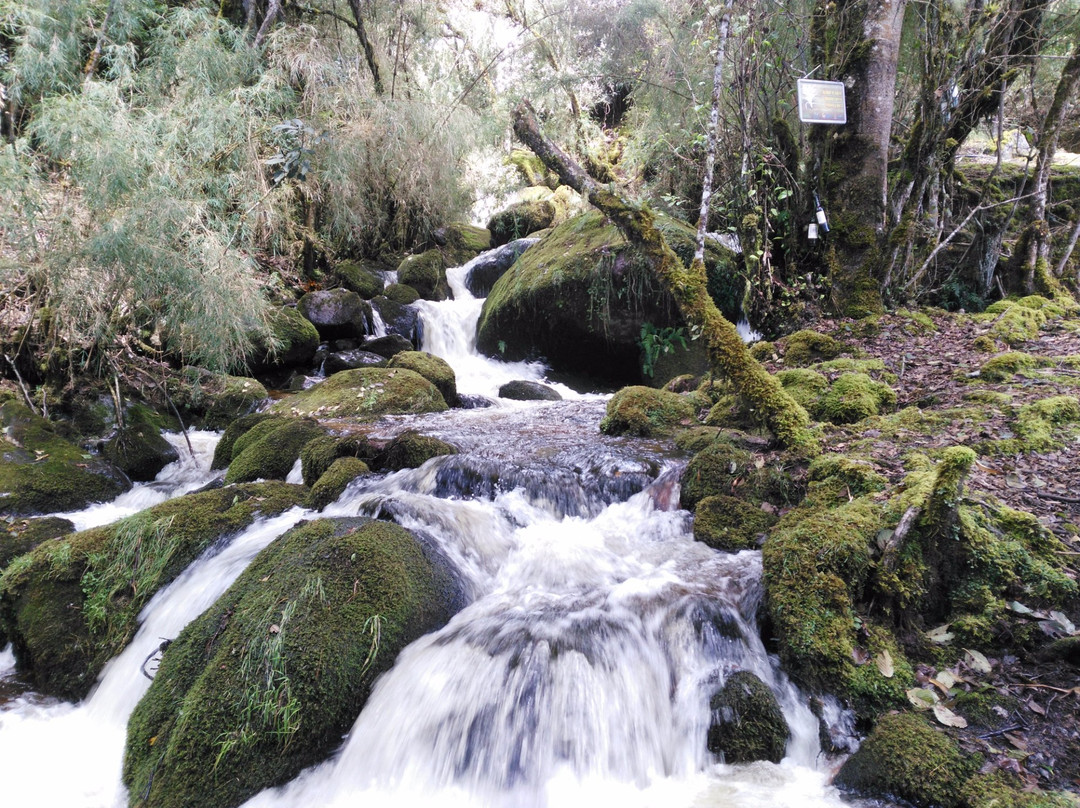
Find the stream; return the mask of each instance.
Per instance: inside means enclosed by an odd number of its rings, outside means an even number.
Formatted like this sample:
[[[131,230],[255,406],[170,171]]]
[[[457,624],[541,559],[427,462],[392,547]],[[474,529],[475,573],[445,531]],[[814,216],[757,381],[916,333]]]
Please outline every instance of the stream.
[[[490,407],[384,419],[377,427],[389,437],[409,427],[454,443],[461,453],[393,474],[358,478],[322,516],[391,515],[400,525],[430,534],[462,572],[470,603],[444,627],[411,644],[379,682],[336,755],[282,787],[255,795],[246,808],[297,808],[410,805],[574,808],[595,805],[751,808],[833,808],[847,804],[832,787],[818,740],[819,721],[761,644],[755,618],[762,595],[760,552],[720,553],[692,540],[690,515],[678,508],[678,479],[683,461],[662,441],[605,437],[597,430],[607,399],[554,384],[564,401],[527,403],[498,400]],[[221,546],[214,546],[144,608],[137,636],[126,650],[107,665],[90,697],[75,705],[41,697],[19,684],[10,648],[0,653],[0,794],[5,805],[77,808],[117,808],[129,802],[120,778],[126,720],[150,683],[140,669],[162,638],[172,637],[213,602],[261,549],[301,519],[317,518],[317,513],[296,508],[275,518],[260,520]],[[792,730],[781,764],[724,765],[706,750],[710,695],[735,670],[751,670],[774,691]],[[470,265],[449,272],[454,300],[418,303],[424,322],[424,349],[441,356],[455,368],[460,393],[494,398],[500,384],[514,379],[545,380],[542,364],[495,362],[476,353],[472,337],[481,305],[464,286]],[[114,520],[207,483],[216,434],[193,434],[194,457],[178,443],[183,459],[113,502],[65,516],[82,529]]]

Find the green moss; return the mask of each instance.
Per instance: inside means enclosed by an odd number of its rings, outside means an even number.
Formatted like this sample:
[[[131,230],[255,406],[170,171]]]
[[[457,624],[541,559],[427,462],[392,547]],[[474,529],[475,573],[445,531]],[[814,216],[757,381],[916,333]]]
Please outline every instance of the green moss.
[[[258,479],[285,479],[298,459],[303,446],[310,441],[325,434],[323,428],[312,419],[288,419],[285,423],[277,424],[273,421],[265,421],[252,428],[234,444],[234,455],[225,476],[225,483],[248,482]],[[249,440],[254,433],[261,432],[265,429],[265,433]]]
[[[252,366],[257,369],[276,367],[286,367],[303,364],[311,360],[320,342],[319,334],[315,326],[301,314],[297,308],[286,306],[273,311],[268,320],[272,342],[268,344],[260,339],[256,341],[256,350],[251,359]]]
[[[818,412],[822,397],[829,386],[828,380],[821,374],[813,370],[802,368],[794,368],[780,371],[775,375],[788,394],[811,414]]]
[[[449,364],[441,358],[432,354],[418,351],[407,351],[396,354],[389,362],[387,368],[403,368],[414,371],[435,385],[448,405],[454,406],[458,401],[455,372]]]
[[[788,513],[772,531],[762,551],[767,607],[787,670],[804,683],[843,692],[854,674],[852,655],[856,643],[853,599],[859,597],[870,571],[870,544],[884,524],[881,506],[868,497],[860,497],[833,508],[798,508]]]
[[[449,292],[442,255],[438,249],[433,248],[419,255],[406,257],[397,268],[399,282],[414,288],[421,297],[428,300],[444,300],[449,296]]]
[[[62,438],[47,421],[15,401],[9,400],[0,407],[0,425],[3,429],[0,443],[0,514],[24,515],[81,509],[91,503],[111,500],[131,486],[130,482],[115,467]]]
[[[411,286],[401,283],[395,283],[386,287],[383,293],[387,298],[396,303],[403,305],[409,305],[420,299],[420,294]]]
[[[832,359],[845,350],[845,346],[833,337],[810,330],[801,330],[779,340],[778,344],[782,349],[782,354],[785,366],[790,367],[801,366],[824,360]]]
[[[358,294],[361,298],[368,300],[383,293],[384,284],[381,276],[375,272],[359,263],[351,261],[347,261],[337,265],[334,269],[334,273],[340,280],[343,287]]]
[[[383,415],[444,411],[448,406],[434,384],[409,369],[362,368],[336,373],[321,383],[276,404],[271,408],[271,412],[322,417],[353,417],[365,420],[373,420]]]
[[[547,198],[519,202],[494,215],[488,223],[487,227],[490,232],[493,245],[501,245],[549,227],[554,223],[556,215],[555,205]]]
[[[695,539],[715,549],[733,552],[746,549],[756,549],[771,526],[776,523],[777,517],[761,508],[734,497],[721,495],[705,497],[697,503],[694,516],[693,533]]]
[[[301,450],[300,455],[304,485],[314,486],[336,460],[345,457],[359,458],[365,462],[369,467],[373,467],[373,462],[380,450],[362,437],[350,436],[341,437],[333,435],[324,435],[308,442]]]
[[[1000,354],[986,361],[980,369],[980,377],[989,381],[1007,381],[1014,375],[1022,370],[1050,366],[1050,360],[1025,353],[1015,351]]]
[[[507,164],[511,165],[518,169],[522,179],[530,186],[545,186],[554,191],[558,186],[558,176],[546,168],[543,163],[532,151],[526,149],[514,148],[506,159]]]
[[[733,445],[725,435],[713,441],[692,458],[684,470],[681,479],[680,498],[683,507],[692,511],[700,500],[710,496],[735,496],[758,505],[764,501],[779,506],[791,504],[802,492],[781,465],[756,462],[752,454]]]
[[[145,405],[136,404],[127,408],[123,426],[119,428],[114,436],[105,442],[102,448],[102,454],[135,481],[151,481],[166,465],[179,459],[178,451],[161,435],[162,419]]]
[[[760,341],[748,347],[750,354],[756,361],[763,362],[770,361],[778,357],[778,349],[775,343],[767,341]]]
[[[1043,399],[1024,406],[1020,409],[1016,423],[1016,431],[1027,449],[1036,452],[1045,452],[1063,444],[1060,434],[1061,427],[1070,426],[1080,421],[1080,400],[1072,396],[1063,395]],[[1075,428],[1070,428],[1069,435],[1076,433]],[[1059,437],[1055,437],[1055,433],[1059,433]]]
[[[989,336],[984,334],[975,338],[972,343],[972,347],[976,352],[985,353],[996,353],[998,349],[995,340]]]
[[[291,780],[304,768],[325,759],[338,745],[365,703],[373,683],[409,642],[445,623],[462,601],[450,569],[407,531],[395,524],[358,520],[319,520],[299,525],[264,549],[219,600],[185,629],[165,653],[154,681],[129,721],[123,780],[133,794],[147,794],[147,803],[166,808],[185,806],[236,806],[259,790]]]
[[[39,692],[76,700],[85,696],[105,663],[123,649],[135,632],[138,612],[158,590],[174,579],[204,550],[221,537],[238,532],[260,515],[275,515],[303,502],[304,488],[275,482],[212,490],[171,500],[113,525],[95,528],[43,543],[0,576],[0,619],[14,645],[19,668]]]
[[[790,730],[774,694],[758,677],[747,671],[736,671],[725,681],[724,685],[710,700],[712,719],[707,735],[707,745],[710,752],[723,756],[724,761],[729,764],[746,763],[762,760],[778,763],[784,757]]]
[[[260,423],[270,420],[279,425],[285,422],[286,416],[276,416],[270,413],[254,413],[240,417],[231,422],[225,429],[215,448],[211,468],[216,470],[226,468],[233,458],[235,445],[237,441]]]
[[[1000,770],[987,774],[976,774],[968,780],[963,789],[962,799],[964,804],[976,808],[1076,808],[1077,802],[1075,796],[1065,792],[1047,792],[1040,790],[1029,790],[1028,785],[1016,777]]]
[[[937,331],[937,327],[933,320],[926,314],[922,312],[912,311],[905,309],[900,309],[895,312],[895,316],[908,320],[916,328],[918,332],[928,332],[932,333]]]
[[[963,798],[965,783],[979,769],[980,759],[966,757],[954,742],[918,715],[904,713],[883,716],[857,752],[849,758],[833,781],[841,787],[871,798],[899,797],[920,808],[958,808],[964,804]]]
[[[29,552],[42,542],[74,532],[74,526],[71,521],[58,517],[28,518],[20,519],[10,518],[0,521],[0,573],[4,570],[15,558]]]
[[[339,498],[349,483],[358,476],[370,473],[369,467],[360,459],[353,457],[341,457],[336,459],[312,486],[308,501],[308,506],[314,509],[320,510]]]
[[[812,461],[808,469],[808,497],[812,497],[815,502],[823,505],[836,503],[850,499],[885,490],[887,483],[885,477],[878,473],[872,463],[842,454],[823,454]]]
[[[436,241],[440,244],[445,266],[450,267],[460,266],[493,246],[491,233],[485,228],[462,222],[455,222],[449,224],[436,233]]]
[[[643,386],[632,386],[620,389],[608,402],[605,416],[600,425],[601,432],[611,435],[627,434],[641,436],[669,435],[678,427],[694,423],[695,409],[682,395]]]
[[[887,385],[881,382],[877,382],[864,373],[844,373],[836,379],[822,398],[820,409],[822,417],[834,423],[852,423],[894,408],[897,400],[896,393]]]
[[[188,367],[184,369],[182,383],[176,384],[170,381],[169,392],[173,400],[180,409],[187,412],[192,419],[207,429],[224,429],[235,419],[252,412],[268,398],[268,393],[263,385],[253,378],[213,374],[199,368]]]
[[[413,430],[407,430],[394,438],[386,448],[385,453],[380,459],[382,468],[393,471],[409,468],[418,468],[431,458],[458,453],[456,447],[442,440],[421,434]]]
[[[695,454],[703,450],[717,440],[722,433],[720,429],[712,427],[696,426],[675,433],[675,444],[682,451]]]
[[[1064,308],[1040,296],[1031,296],[1018,301],[1002,300],[988,306],[982,319],[991,319],[989,335],[1012,346],[1036,339],[1041,328],[1052,318],[1064,314]]]
[[[894,374],[886,370],[884,361],[877,359],[857,359],[844,357],[813,364],[810,369],[827,374],[853,372],[865,374],[872,377],[875,381],[881,381],[891,385],[897,383],[898,377]]]
[[[988,404],[1000,409],[1007,407],[1012,403],[1012,397],[1010,394],[998,391],[986,390],[975,390],[964,394],[963,399],[966,401]]]

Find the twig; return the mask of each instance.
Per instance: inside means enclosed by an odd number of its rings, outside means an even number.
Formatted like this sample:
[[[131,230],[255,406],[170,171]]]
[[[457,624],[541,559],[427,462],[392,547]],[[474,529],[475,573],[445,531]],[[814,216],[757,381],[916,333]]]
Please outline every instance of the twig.
[[[32,400],[15,363],[9,355],[5,353],[4,358],[12,368],[27,404],[31,410],[36,415],[39,413]]]
[[[988,739],[992,737],[1003,735],[1003,734],[1017,730],[1026,729],[1025,725],[1018,724],[976,736],[980,739]]]
[[[1072,497],[1068,497],[1047,493],[1043,493],[1036,490],[1034,492],[1038,497],[1071,504],[1080,504],[1080,498]]]

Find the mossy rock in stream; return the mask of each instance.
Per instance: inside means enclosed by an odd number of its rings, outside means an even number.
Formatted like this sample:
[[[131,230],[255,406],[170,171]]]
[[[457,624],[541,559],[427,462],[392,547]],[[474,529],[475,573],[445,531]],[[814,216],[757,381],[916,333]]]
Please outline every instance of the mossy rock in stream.
[[[308,442],[325,434],[325,430],[312,418],[286,419],[282,424],[273,419],[259,423],[234,443],[233,456],[225,476],[225,483],[248,482],[258,479],[285,479],[299,458],[301,450]]]
[[[371,473],[369,466],[357,457],[338,457],[312,486],[308,501],[308,507],[320,510],[339,498],[351,481],[360,476]]]
[[[632,435],[646,437],[671,435],[677,428],[696,424],[695,409],[688,399],[679,394],[643,386],[631,386],[620,389],[608,402],[605,416],[600,425],[600,430],[607,435]]]
[[[438,301],[447,299],[450,295],[450,289],[446,277],[445,266],[441,252],[436,247],[417,255],[409,256],[402,260],[397,270],[400,283],[410,286],[424,299]]]
[[[161,435],[162,419],[146,406],[136,404],[127,408],[123,426],[118,429],[115,435],[106,441],[102,448],[102,454],[126,473],[132,481],[151,482],[165,466],[179,459],[179,454],[175,447]]]
[[[725,763],[748,763],[761,760],[777,763],[784,757],[790,729],[774,694],[762,680],[749,671],[737,671],[727,678],[722,688],[713,695],[710,701],[712,716],[707,735],[707,745],[710,752],[723,756]]]
[[[741,499],[756,504],[767,502],[777,506],[785,506],[801,495],[801,490],[783,468],[774,464],[758,464],[751,453],[732,444],[721,432],[718,437],[692,458],[684,470],[681,479],[680,500],[683,508],[693,510],[702,499],[711,496],[737,496]]]
[[[303,479],[306,485],[313,486],[338,459],[348,457],[356,458],[365,462],[371,468],[375,468],[374,460],[382,451],[382,447],[374,445],[362,436],[350,435],[346,436],[326,435],[311,441],[305,445],[300,454]]]
[[[697,502],[694,515],[693,534],[695,539],[715,549],[731,552],[747,549],[757,549],[768,530],[777,520],[776,516],[760,507],[731,496],[708,496]]]
[[[963,797],[965,783],[979,768],[981,760],[978,756],[965,756],[958,746],[942,731],[932,726],[921,716],[909,712],[882,716],[871,734],[862,744],[859,750],[846,761],[834,780],[835,784],[846,790],[871,798],[900,798],[919,808],[959,808],[967,804]]]
[[[113,524],[46,541],[8,566],[0,580],[0,623],[13,643],[18,668],[39,693],[75,700],[85,697],[104,665],[128,643],[135,632],[137,615],[152,596],[184,571],[197,556],[221,537],[232,535],[250,525],[257,515],[275,515],[304,502],[306,488],[275,482],[226,487],[173,499]]]
[[[498,279],[485,301],[477,328],[477,348],[487,355],[514,361],[544,356],[556,371],[577,372],[625,384],[642,382],[641,334],[644,323],[659,329],[684,326],[676,306],[638,250],[630,246],[620,232],[597,211],[589,211],[559,224],[527,251]],[[734,254],[710,241],[706,247],[706,266],[712,295],[725,316],[738,318],[742,292]],[[688,265],[695,251],[696,235],[692,227],[657,214],[656,223],[671,247]]]
[[[216,445],[210,469],[218,470],[227,468],[234,455],[234,446],[239,439],[259,424],[272,419],[279,424],[287,420],[289,416],[281,415],[276,415],[266,412],[260,412],[242,416],[234,420],[226,427]]]
[[[445,624],[465,600],[456,572],[433,545],[395,524],[357,519],[304,522],[266,547],[217,603],[186,627],[164,654],[155,680],[129,720],[123,779],[132,794],[147,794],[147,802],[160,808],[232,808],[260,790],[286,782],[336,749],[368,698],[373,683],[410,641]]]
[[[284,306],[271,312],[267,322],[274,344],[268,344],[263,340],[256,340],[253,353],[249,360],[250,367],[256,371],[305,365],[311,362],[319,345],[320,339],[318,329],[296,307]]]
[[[207,429],[224,429],[235,419],[252,412],[267,399],[269,394],[264,386],[254,378],[214,374],[201,368],[185,367],[180,382],[169,381],[169,393],[176,406],[186,415],[185,422]]]
[[[81,509],[94,502],[109,501],[131,487],[131,482],[122,471],[110,463],[91,454],[61,437],[49,422],[32,412],[24,405],[9,400],[0,407],[0,426],[4,430],[0,442],[0,515],[28,515]]]
[[[270,409],[272,413],[333,418],[353,417],[363,420],[374,420],[383,415],[441,412],[449,407],[436,386],[416,372],[403,368],[361,368],[337,373],[315,386],[279,402]]]
[[[383,293],[384,283],[382,275],[362,263],[353,261],[346,261],[339,264],[334,268],[333,273],[340,281],[344,288],[355,293],[364,300],[369,300]]]
[[[413,430],[407,430],[396,437],[390,442],[377,461],[380,469],[394,471],[410,468],[418,468],[434,457],[457,454],[457,448],[450,444],[437,438],[421,434]]]
[[[456,385],[456,375],[452,367],[442,358],[430,353],[418,351],[404,351],[393,356],[387,364],[387,368],[402,368],[414,371],[435,385],[449,406],[456,406],[459,400]]]

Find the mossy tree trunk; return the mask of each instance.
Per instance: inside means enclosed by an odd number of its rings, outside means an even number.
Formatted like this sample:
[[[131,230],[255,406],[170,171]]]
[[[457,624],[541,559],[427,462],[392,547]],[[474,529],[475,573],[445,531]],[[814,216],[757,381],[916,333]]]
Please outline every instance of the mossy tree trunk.
[[[514,132],[564,183],[583,195],[618,227],[626,239],[640,251],[674,299],[688,326],[704,340],[713,368],[732,380],[738,390],[762,415],[764,421],[783,444],[811,453],[818,448],[808,428],[809,418],[805,410],[786,393],[778,381],[753,359],[732,323],[725,319],[707,293],[704,263],[696,258],[688,269],[669,246],[655,224],[653,214],[646,208],[632,205],[612,190],[596,182],[564,152],[543,134],[531,106],[523,101],[514,111]]]
[[[847,124],[840,127],[819,126],[814,132],[823,167],[818,190],[829,214],[831,227],[826,256],[837,311],[859,317],[881,309],[882,256],[887,234],[887,194],[888,162],[900,38],[906,0],[817,0],[814,10],[812,40],[815,55],[825,66],[827,79],[843,81],[847,89]]]

